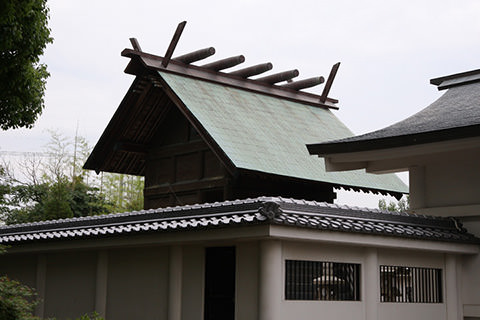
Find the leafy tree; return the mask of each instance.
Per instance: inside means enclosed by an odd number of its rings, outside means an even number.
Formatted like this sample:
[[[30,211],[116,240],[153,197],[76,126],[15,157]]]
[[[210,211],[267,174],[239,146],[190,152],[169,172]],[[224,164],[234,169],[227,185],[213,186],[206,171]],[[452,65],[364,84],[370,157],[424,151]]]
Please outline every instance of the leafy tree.
[[[14,280],[9,279],[6,275],[0,276],[0,320],[40,320],[42,319],[33,315],[35,306],[39,303],[39,299],[35,290]],[[104,320],[98,313],[93,312],[82,315],[74,320]],[[5,254],[5,247],[0,245],[0,254]],[[56,320],[52,318],[48,320]]]
[[[109,212],[110,205],[98,191],[98,189],[88,186],[84,183],[81,177],[76,177],[74,181],[63,179],[51,183],[47,182],[43,182],[39,184],[31,184],[19,183],[11,187],[8,195],[0,205],[0,210],[3,211],[3,221],[8,224],[20,223],[76,217],[101,214]]]
[[[35,297],[35,292],[28,287],[16,281],[10,279],[6,276],[0,276],[0,319],[5,320],[27,320],[40,319],[33,316],[32,313],[36,303],[32,301],[31,297]]]
[[[15,178],[10,167],[4,164],[0,166],[0,220],[8,224],[21,223],[102,214],[106,213],[139,210],[143,208],[143,178],[125,175],[103,173],[96,177],[92,171],[83,170],[81,167],[90,152],[90,148],[84,139],[78,136],[74,139],[73,146],[71,140],[51,130],[51,139],[46,148],[45,157],[39,159],[32,156],[28,157],[18,166],[22,168],[24,179],[20,180]]]
[[[1,0],[0,6],[0,128],[4,130],[22,127],[31,128],[44,107],[44,94],[46,79],[49,75],[45,65],[39,63],[39,58],[43,53],[47,44],[53,41],[48,27],[49,11],[45,0]]]
[[[36,304],[37,304],[36,294],[34,290],[16,281],[10,279],[6,275],[0,276],[0,319],[5,320],[29,320],[40,319],[33,316],[32,313]],[[0,245],[0,254],[5,253],[5,248]]]
[[[121,212],[139,210],[143,209],[143,194],[144,180],[142,177],[120,174],[102,173],[102,178],[100,182],[100,187],[108,202],[112,204],[111,211],[114,212]]]
[[[105,320],[96,312],[92,312],[94,313],[89,313],[81,316],[81,317],[74,319],[77,320]]]
[[[409,197],[407,196],[402,198],[397,202],[391,201],[389,201],[388,205],[385,199],[380,199],[378,205],[379,209],[387,211],[398,212],[405,212],[409,210]]]

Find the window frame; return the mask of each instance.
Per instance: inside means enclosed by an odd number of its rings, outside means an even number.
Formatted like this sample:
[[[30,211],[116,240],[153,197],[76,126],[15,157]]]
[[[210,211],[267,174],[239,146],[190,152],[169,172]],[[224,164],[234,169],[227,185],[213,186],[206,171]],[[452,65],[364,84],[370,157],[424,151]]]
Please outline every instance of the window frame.
[[[361,264],[357,263],[326,261],[298,260],[297,259],[285,259],[284,296],[285,300],[290,301],[361,301],[361,279],[362,275],[361,270]]]
[[[379,265],[379,275],[380,303],[417,303],[440,304],[444,302],[443,293],[443,268],[396,265],[382,265]]]

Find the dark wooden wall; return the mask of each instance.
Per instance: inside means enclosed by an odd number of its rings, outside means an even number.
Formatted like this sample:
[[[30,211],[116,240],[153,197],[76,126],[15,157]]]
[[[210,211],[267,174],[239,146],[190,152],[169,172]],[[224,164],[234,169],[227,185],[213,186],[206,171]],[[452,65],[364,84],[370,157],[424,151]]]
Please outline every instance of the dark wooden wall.
[[[179,205],[219,201],[224,200],[224,189],[226,173],[221,163],[194,129],[177,109],[172,108],[166,118],[164,124],[149,148],[146,164],[145,187],[145,208],[152,208]]]
[[[145,209],[182,205],[268,196],[278,196],[329,202],[333,202],[335,195],[333,188],[330,184],[296,179],[271,175],[265,173],[242,170],[237,170],[235,176],[230,175],[223,164],[181,113],[177,108],[171,108],[148,150],[146,161],[144,204]]]

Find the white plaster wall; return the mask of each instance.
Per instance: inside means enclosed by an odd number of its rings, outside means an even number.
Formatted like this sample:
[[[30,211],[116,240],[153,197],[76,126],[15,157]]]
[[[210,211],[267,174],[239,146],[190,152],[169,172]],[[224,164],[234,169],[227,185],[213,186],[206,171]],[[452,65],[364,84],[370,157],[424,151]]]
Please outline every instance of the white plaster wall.
[[[480,318],[480,254],[474,255],[467,255],[462,258],[462,295],[464,315],[467,316]],[[480,217],[473,217],[475,218],[470,218],[466,221],[462,221],[464,225],[470,233],[471,232],[480,237]]]
[[[136,248],[112,250],[108,251],[107,299],[106,318],[115,320],[144,319],[167,319],[168,269],[168,247],[152,247],[150,248]]]
[[[275,260],[279,263],[267,264],[279,275],[272,278],[275,289],[276,318],[271,320],[356,319],[374,320],[381,319],[403,320],[430,319],[446,319],[446,304],[379,303],[378,290],[371,296],[377,284],[367,290],[366,277],[378,281],[378,264],[385,264],[441,268],[445,271],[445,258],[443,254],[426,252],[413,248],[409,250],[389,250],[323,243],[276,240],[267,240],[279,244]],[[106,319],[167,319],[168,309],[170,250],[169,246],[154,246],[143,248],[127,248],[103,250],[106,261]],[[259,293],[262,285],[261,273],[261,243],[256,241],[228,242],[181,246],[182,258],[182,285],[180,313],[182,320],[203,320],[204,270],[205,247],[235,245],[237,253],[236,298],[236,320],[258,320],[261,298]],[[68,317],[73,318],[83,313],[94,310],[96,298],[95,286],[98,290],[98,250],[84,251],[77,250],[69,253],[46,253],[45,316],[56,316],[60,320]],[[286,301],[284,295],[285,259],[361,263],[361,301]],[[480,299],[478,277],[473,277],[480,269],[480,258],[472,256],[463,259],[465,274],[471,273],[463,278],[463,296],[468,298],[464,301],[472,306],[469,310],[480,310],[474,308]],[[0,270],[12,270],[20,266],[16,272],[21,280],[26,279],[31,283],[35,283],[37,255],[9,255],[7,259],[0,259]],[[374,271],[364,269],[368,264],[375,265]],[[30,264],[28,268],[21,263]]]
[[[361,301],[298,301],[286,300],[282,293],[281,309],[280,314],[282,319],[303,319],[307,320],[330,319],[362,319],[369,320],[373,318],[381,320],[423,320],[427,319],[438,320],[446,319],[446,303],[433,304],[405,303],[379,303],[378,290],[374,293],[365,291],[366,286],[364,282],[366,278],[365,266],[367,254],[372,254],[371,249],[367,248],[320,244],[284,242],[282,256],[283,277],[282,282],[284,288],[284,261],[288,259],[356,263],[361,263]],[[419,251],[412,248],[414,250],[377,250],[378,260],[377,269],[380,264],[391,265],[399,265],[423,267],[441,268],[445,271],[445,259],[443,254],[436,254]],[[370,310],[371,314],[367,315],[366,296],[372,294],[376,297],[368,296],[369,300],[377,310],[376,314]],[[379,277],[378,270],[375,274]]]
[[[258,320],[258,280],[259,263],[258,258],[259,250],[259,246],[258,242],[242,242],[237,244],[236,249],[236,301],[235,316],[236,320]]]
[[[204,275],[205,271],[204,264],[205,250],[204,246],[198,246],[193,245],[191,246],[183,246],[183,268],[182,291],[182,305],[181,320],[203,320]]]
[[[416,179],[415,175],[415,171],[412,171],[411,185],[410,194],[424,194],[424,206],[429,207],[462,206],[463,205],[480,205],[480,149],[477,150],[459,151],[432,155],[428,160],[421,164],[424,168],[424,179]],[[452,215],[461,215],[461,212],[452,212]]]
[[[444,260],[444,255],[439,253],[431,253],[417,250],[413,247],[412,250],[399,250],[391,249],[387,250],[383,249],[379,249],[379,264],[387,264],[405,266],[430,267],[428,268],[444,268],[445,261]]]
[[[427,304],[397,303],[383,303],[379,306],[378,313],[378,319],[393,320],[439,320],[446,319],[446,312],[444,304]]]
[[[34,254],[18,254],[14,255],[0,255],[0,275],[7,275],[11,279],[19,281],[26,285],[30,287],[35,287],[36,283],[36,274],[37,256]]]
[[[89,251],[79,251],[81,252],[57,253],[51,253],[46,255],[46,268],[44,317],[55,317],[58,319],[76,318],[88,312],[94,311],[95,303],[95,286],[96,264],[96,256],[95,252]]]

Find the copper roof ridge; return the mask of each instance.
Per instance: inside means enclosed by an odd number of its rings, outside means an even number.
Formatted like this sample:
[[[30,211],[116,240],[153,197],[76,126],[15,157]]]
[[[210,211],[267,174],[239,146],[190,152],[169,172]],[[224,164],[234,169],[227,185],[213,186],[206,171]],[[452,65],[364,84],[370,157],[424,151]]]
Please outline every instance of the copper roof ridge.
[[[133,59],[130,64],[140,62],[144,68],[152,70],[175,74],[229,86],[245,90],[261,93],[315,106],[331,109],[339,109],[335,104],[338,103],[338,99],[326,98],[322,103],[323,96],[308,92],[296,90],[283,86],[246,78],[225,72],[212,70],[204,67],[185,63],[178,61],[174,58],[170,60],[167,66],[163,66],[164,57],[133,49],[125,48],[120,55]],[[138,75],[134,68],[127,67],[125,72],[134,75]]]

